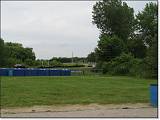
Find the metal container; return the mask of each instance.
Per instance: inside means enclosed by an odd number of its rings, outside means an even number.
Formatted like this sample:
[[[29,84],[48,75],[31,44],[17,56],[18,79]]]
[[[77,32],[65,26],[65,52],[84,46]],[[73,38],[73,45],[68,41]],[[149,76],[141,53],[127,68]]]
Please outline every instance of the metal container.
[[[157,107],[158,105],[158,85],[156,84],[151,84],[150,87],[150,100],[151,104],[153,107]]]
[[[25,76],[25,69],[19,68],[17,69],[13,69],[13,76]]]
[[[0,71],[0,76],[8,76],[8,69],[6,68],[1,68]]]
[[[37,70],[38,72],[38,76],[49,76],[49,70],[47,69],[41,69]]]

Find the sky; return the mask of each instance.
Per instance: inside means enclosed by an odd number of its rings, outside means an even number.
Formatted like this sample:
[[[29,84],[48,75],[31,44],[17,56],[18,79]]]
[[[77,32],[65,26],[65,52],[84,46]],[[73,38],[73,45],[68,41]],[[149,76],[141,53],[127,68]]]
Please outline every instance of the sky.
[[[5,42],[15,42],[23,44],[24,47],[31,47],[35,53],[37,59],[50,59],[53,57],[71,57],[73,51],[73,55],[79,57],[86,57],[92,50],[93,52],[96,47],[99,35],[99,30],[95,27],[97,26],[92,24],[92,8],[96,1],[38,1],[1,1],[1,36]],[[134,8],[135,14],[142,10],[147,2],[145,1],[128,1],[127,3],[129,6]]]

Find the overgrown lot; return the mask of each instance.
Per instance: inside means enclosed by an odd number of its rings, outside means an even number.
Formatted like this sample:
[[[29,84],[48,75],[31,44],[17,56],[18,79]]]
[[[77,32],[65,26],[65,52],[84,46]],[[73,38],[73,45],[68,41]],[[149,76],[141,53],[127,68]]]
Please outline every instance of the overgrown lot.
[[[152,83],[156,83],[157,81],[156,80],[135,78],[127,77],[121,77],[119,76],[115,77],[93,76],[72,76],[68,77],[1,77],[1,106],[2,108],[13,107],[20,107],[38,105],[48,105],[71,104],[87,104],[91,103],[106,104],[110,103],[114,104],[125,103],[138,103],[149,102],[149,85]]]

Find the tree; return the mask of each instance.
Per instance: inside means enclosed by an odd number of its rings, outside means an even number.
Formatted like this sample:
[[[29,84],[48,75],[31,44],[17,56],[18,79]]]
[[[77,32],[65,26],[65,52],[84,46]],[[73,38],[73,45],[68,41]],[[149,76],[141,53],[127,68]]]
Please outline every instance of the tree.
[[[147,75],[150,75],[150,77],[156,77],[157,79],[158,73],[157,75],[158,67],[158,35],[158,8],[157,4],[151,3],[148,4],[147,3],[143,11],[139,13],[136,17],[137,22],[138,34],[142,35],[141,36],[142,41],[143,40],[147,47],[147,51],[146,55],[147,55],[145,59],[146,65]]]
[[[149,77],[153,77],[158,79],[158,49],[157,38],[155,35],[155,38],[152,38],[152,44],[148,49],[146,59],[145,58],[146,64],[147,76]]]
[[[93,7],[93,24],[96,24],[98,29],[102,30],[101,31],[101,34],[106,34],[112,36],[112,35],[116,35],[123,40],[126,41],[130,35],[133,31],[134,17],[134,12],[133,8],[130,8],[124,1],[122,4],[121,0],[103,0],[105,1],[100,1],[96,3]]]
[[[0,66],[3,66],[4,64],[5,55],[4,52],[4,41],[1,37],[0,39]]]
[[[150,2],[152,3],[146,4],[146,5],[143,11],[138,13],[138,15],[136,15],[137,28],[138,34],[141,34],[142,38],[146,45],[151,46],[153,38],[156,36],[157,36],[158,32],[158,8],[157,4]]]
[[[32,48],[27,48],[29,47],[25,48],[24,47],[24,52],[25,56],[24,59],[26,59],[35,60],[36,59],[35,54],[36,53],[34,53]],[[25,61],[26,60],[24,60],[24,61]]]
[[[32,49],[33,48],[25,48],[21,45],[23,44],[15,43],[8,42],[10,43],[5,43],[6,48],[9,55],[9,57],[17,59],[23,62],[25,62],[26,58],[27,59],[35,60],[35,54]]]
[[[58,67],[64,65],[62,63],[56,60],[52,60],[51,62],[50,60],[50,65],[53,67]]]
[[[92,53],[88,54],[87,59],[88,62],[96,62],[96,57],[95,52],[90,52]]]
[[[109,61],[114,58],[118,56],[126,49],[125,46],[124,42],[116,36],[112,36],[102,35],[100,38],[99,42],[98,40],[98,45],[96,49],[95,50],[97,58],[100,61]]]
[[[132,53],[132,55],[136,58],[145,58],[146,56],[147,48],[143,41],[143,38],[142,40],[141,35],[134,35],[133,37],[128,40],[128,44],[127,45],[129,54],[130,53]]]

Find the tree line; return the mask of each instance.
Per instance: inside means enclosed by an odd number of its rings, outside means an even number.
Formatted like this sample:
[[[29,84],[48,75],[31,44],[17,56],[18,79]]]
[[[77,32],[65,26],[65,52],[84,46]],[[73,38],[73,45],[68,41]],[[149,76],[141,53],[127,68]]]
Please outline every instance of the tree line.
[[[146,77],[150,77],[157,78],[158,60],[157,62],[158,56],[158,7],[156,3],[151,2],[146,4],[144,9],[135,16],[134,9],[128,6],[126,2],[122,2],[121,0],[103,0],[96,3],[93,7],[92,15],[93,21],[92,21],[97,27],[100,31],[99,39],[98,44],[94,51],[88,55],[88,60],[92,62],[96,62],[96,67],[103,69],[103,73],[115,75],[130,75]]]
[[[35,53],[34,53],[32,48],[27,48],[29,47],[24,48],[22,44],[19,43],[5,42],[4,41],[1,37],[0,39],[0,67],[12,67],[16,64],[28,63],[32,64],[33,62],[34,60],[35,62],[36,56],[35,58]]]
[[[35,53],[34,52],[32,48],[25,47],[24,48],[22,44],[18,43],[8,42],[4,42],[4,41],[1,37],[0,40],[0,67],[14,67],[15,64],[21,64],[27,67],[45,67],[43,68],[50,67],[81,67],[85,66],[82,64],[86,62],[86,58],[84,57],[72,57],[74,58],[68,57],[52,57],[52,58],[47,60],[41,59],[36,59]],[[73,63],[71,64],[63,64],[65,63]]]

